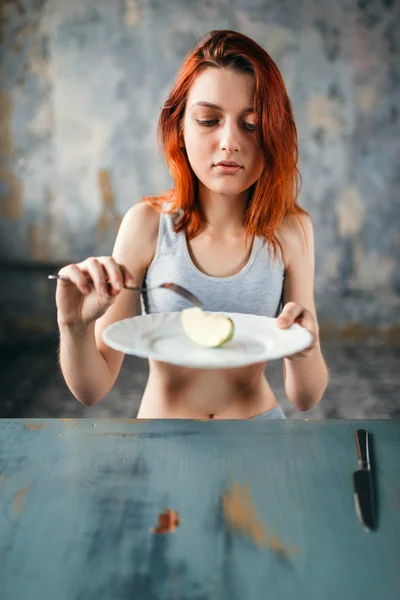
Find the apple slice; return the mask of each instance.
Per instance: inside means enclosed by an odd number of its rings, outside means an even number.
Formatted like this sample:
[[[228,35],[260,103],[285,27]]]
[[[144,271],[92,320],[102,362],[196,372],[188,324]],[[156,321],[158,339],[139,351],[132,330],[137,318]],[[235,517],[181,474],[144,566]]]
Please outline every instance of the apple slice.
[[[234,332],[234,324],[231,318],[221,315],[208,315],[203,312],[201,308],[197,307],[181,310],[181,321],[182,327],[187,337],[191,340],[205,347],[214,348],[220,347],[227,342],[232,339]]]

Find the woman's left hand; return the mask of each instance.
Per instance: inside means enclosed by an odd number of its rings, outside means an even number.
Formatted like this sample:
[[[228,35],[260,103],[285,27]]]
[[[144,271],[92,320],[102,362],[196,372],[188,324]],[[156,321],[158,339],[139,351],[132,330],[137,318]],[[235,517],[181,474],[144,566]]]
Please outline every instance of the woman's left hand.
[[[277,326],[281,329],[286,329],[295,323],[297,323],[308,330],[312,337],[311,344],[306,349],[302,351],[287,357],[288,360],[295,360],[308,357],[317,345],[319,341],[319,330],[317,320],[311,312],[295,302],[288,302],[283,309],[276,321]]]

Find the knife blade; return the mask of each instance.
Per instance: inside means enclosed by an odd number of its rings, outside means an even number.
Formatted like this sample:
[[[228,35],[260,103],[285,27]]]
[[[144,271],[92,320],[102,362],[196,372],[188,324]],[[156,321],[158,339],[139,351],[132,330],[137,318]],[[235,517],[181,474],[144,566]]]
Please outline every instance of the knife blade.
[[[366,531],[373,531],[376,527],[376,510],[374,496],[372,473],[371,472],[369,442],[369,433],[364,429],[356,429],[354,433],[355,435],[358,459],[360,469],[353,473],[354,495],[355,506],[357,514]]]

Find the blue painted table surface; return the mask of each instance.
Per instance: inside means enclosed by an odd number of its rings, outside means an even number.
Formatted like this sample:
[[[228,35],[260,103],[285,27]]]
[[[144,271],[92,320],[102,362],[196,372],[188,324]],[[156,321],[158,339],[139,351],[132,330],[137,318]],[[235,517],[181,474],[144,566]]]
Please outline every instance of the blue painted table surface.
[[[400,596],[400,422],[383,420],[354,421],[316,420],[259,421],[115,420],[0,420],[0,600],[117,600],[121,599],[184,600],[228,599],[233,600],[334,600],[398,600]],[[351,473],[358,467],[353,429],[363,426],[372,434],[379,507],[378,531],[366,533],[355,514]],[[157,531],[159,515],[169,509],[171,529]]]

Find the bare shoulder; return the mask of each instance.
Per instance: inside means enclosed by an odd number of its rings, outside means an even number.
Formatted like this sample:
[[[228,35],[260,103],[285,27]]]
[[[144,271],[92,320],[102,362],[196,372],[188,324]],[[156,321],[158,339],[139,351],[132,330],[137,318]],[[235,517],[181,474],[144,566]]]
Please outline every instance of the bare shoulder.
[[[144,238],[157,237],[159,224],[160,213],[155,210],[147,201],[140,201],[131,207],[127,212],[122,220],[121,227],[122,233],[127,233],[135,232],[135,234],[140,235]]]
[[[282,224],[276,233],[278,239],[281,244],[285,266],[288,267],[294,257],[299,258],[314,252],[314,234],[312,221],[308,214],[300,214],[299,216],[291,215],[285,218]]]
[[[140,201],[129,209],[122,220],[117,236],[113,252],[114,258],[119,262],[128,263],[127,266],[132,264],[132,262],[139,263],[144,267],[149,265],[155,252],[157,243],[160,214],[147,201]]]

